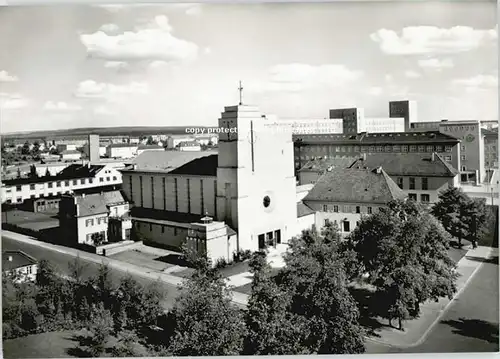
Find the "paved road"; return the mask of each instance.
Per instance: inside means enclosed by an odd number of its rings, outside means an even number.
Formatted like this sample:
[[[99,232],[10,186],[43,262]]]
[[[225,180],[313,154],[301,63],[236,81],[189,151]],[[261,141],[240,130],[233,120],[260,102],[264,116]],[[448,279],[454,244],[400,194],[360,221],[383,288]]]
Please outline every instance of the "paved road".
[[[498,335],[499,327],[499,269],[498,264],[490,263],[484,263],[467,287],[448,309],[443,317],[423,343],[417,347],[405,349],[393,348],[367,342],[367,353],[409,353],[442,352],[494,352],[499,350],[499,339]]]
[[[58,271],[65,275],[69,275],[68,263],[74,261],[74,257],[70,255],[53,251],[48,249],[17,241],[10,239],[4,234],[2,237],[2,250],[21,250],[39,260],[45,259],[48,260],[58,268]],[[166,299],[163,304],[166,309],[171,307],[174,301],[174,299],[178,294],[178,288],[163,282],[159,282],[160,287],[166,292]],[[99,265],[98,264],[81,259],[82,262],[86,264],[85,276],[87,277],[98,274]],[[114,284],[117,285],[121,277],[127,274],[112,267],[111,272],[111,277]],[[145,286],[153,283],[153,280],[133,274],[131,275],[140,283]]]

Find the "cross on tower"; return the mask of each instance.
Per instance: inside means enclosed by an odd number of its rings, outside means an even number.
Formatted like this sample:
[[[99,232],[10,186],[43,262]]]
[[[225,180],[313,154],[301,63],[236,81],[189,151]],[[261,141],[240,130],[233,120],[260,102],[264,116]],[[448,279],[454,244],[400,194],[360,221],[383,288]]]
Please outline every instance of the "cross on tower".
[[[239,93],[239,105],[242,105],[242,92],[243,90],[242,83],[243,82],[239,81],[239,89],[238,87]]]

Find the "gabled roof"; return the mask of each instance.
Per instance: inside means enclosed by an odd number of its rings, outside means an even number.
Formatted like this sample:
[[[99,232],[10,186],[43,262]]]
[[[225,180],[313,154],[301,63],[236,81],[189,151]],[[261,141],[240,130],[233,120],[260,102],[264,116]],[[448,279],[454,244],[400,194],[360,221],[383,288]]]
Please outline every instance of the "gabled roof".
[[[112,191],[106,192],[93,194],[89,194],[84,196],[76,196],[77,202],[78,207],[79,205],[79,217],[94,215],[99,214],[108,213],[108,207],[115,204],[122,203],[126,202],[123,196],[120,191]]]
[[[488,129],[483,129],[485,128],[481,129],[481,132],[483,136],[493,137],[498,138],[498,128]]]
[[[350,168],[373,169],[377,167],[382,167],[390,176],[398,176],[396,175],[407,176],[411,175],[418,176],[441,177],[454,177],[460,173],[447,162],[437,153],[432,154],[420,153],[378,153],[376,154],[366,154],[366,159],[361,158],[353,162]],[[434,161],[432,159],[434,155]]]
[[[22,251],[14,250],[7,250],[2,252],[2,269],[4,272],[19,268],[25,267],[31,265],[37,264],[37,260]]]
[[[43,183],[58,181],[95,177],[98,172],[102,170],[106,166],[100,165],[93,165],[71,164],[54,176],[46,176],[31,178],[19,178],[8,180],[1,181],[3,184],[7,186],[21,185]]]
[[[359,157],[334,157],[332,158],[319,158],[312,160],[308,161],[300,170],[306,172],[323,172],[330,168],[347,168],[351,166]]]
[[[401,199],[406,198],[405,194],[394,182],[384,170],[339,169],[339,168],[326,173],[321,176],[313,188],[303,200],[307,204],[308,201],[318,201],[348,203],[374,203],[383,204],[395,199]]]

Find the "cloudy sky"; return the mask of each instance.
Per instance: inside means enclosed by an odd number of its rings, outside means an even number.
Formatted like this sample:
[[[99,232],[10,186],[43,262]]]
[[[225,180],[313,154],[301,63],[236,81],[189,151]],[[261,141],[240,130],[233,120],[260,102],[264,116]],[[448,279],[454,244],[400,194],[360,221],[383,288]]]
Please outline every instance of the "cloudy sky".
[[[490,1],[393,3],[372,1],[323,4],[273,4],[247,5],[201,4],[78,6],[0,7],[0,98],[1,132],[88,127],[143,125],[159,126],[186,125],[215,125],[223,106],[236,104],[238,100],[238,81],[243,80],[243,103],[258,105],[262,111],[284,118],[325,118],[329,108],[362,107],[369,118],[387,116],[389,100],[410,99],[418,101],[419,121],[471,119],[497,120],[498,95],[496,3]]]

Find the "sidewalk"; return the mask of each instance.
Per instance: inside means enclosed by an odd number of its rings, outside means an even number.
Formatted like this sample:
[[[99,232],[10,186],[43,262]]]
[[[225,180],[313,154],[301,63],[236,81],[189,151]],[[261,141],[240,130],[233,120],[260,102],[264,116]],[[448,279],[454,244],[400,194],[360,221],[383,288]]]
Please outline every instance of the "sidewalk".
[[[24,235],[13,232],[2,230],[2,235],[18,241],[37,246],[57,252],[62,253],[76,257],[78,256],[85,260],[99,264],[104,263],[110,267],[121,271],[130,273],[153,280],[159,280],[165,283],[176,286],[180,285],[184,279],[182,278],[168,274],[152,269],[147,268],[106,257],[82,251],[72,248],[46,243]],[[248,296],[241,293],[233,292],[233,302],[241,306],[246,306],[248,300]]]
[[[457,272],[461,275],[457,280],[457,292],[451,302],[448,298],[443,298],[437,302],[427,302],[421,306],[421,314],[419,318],[412,320],[403,322],[404,332],[394,328],[386,327],[377,330],[377,334],[381,337],[367,337],[366,340],[381,344],[394,347],[405,348],[413,347],[421,344],[431,332],[434,327],[445,313],[450,304],[459,296],[483,264],[482,259],[489,259],[498,256],[498,249],[487,247],[479,247],[476,249],[471,249],[467,253],[457,264]],[[386,323],[386,320],[381,323]]]

